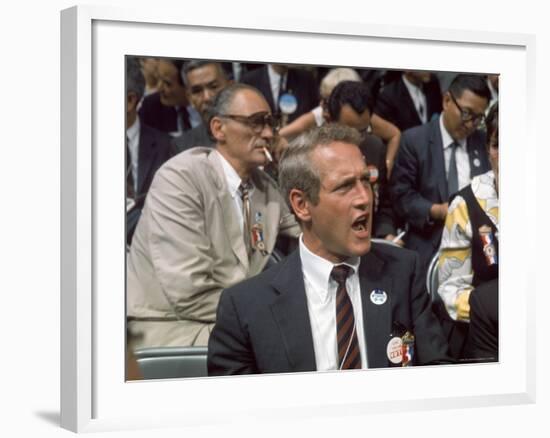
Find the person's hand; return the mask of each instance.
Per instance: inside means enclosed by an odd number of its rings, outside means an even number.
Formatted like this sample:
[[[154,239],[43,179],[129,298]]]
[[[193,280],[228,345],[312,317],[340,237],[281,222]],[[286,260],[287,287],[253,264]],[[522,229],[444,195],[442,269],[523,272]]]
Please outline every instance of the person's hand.
[[[446,214],[447,216],[448,207],[448,203],[442,203],[440,204],[433,204],[430,209],[430,215],[432,219],[437,220],[445,220]]]
[[[398,245],[402,247],[404,247],[404,241],[400,239],[394,242],[394,240],[396,237],[396,236],[392,234],[389,234],[385,236],[384,239],[392,242],[397,244]]]

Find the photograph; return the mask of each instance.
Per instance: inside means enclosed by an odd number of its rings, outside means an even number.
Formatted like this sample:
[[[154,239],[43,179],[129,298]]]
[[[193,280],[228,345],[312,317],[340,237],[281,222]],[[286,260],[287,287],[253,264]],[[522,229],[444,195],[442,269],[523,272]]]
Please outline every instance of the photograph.
[[[479,73],[273,63],[125,55],[126,330],[127,342],[126,380],[137,380],[317,371],[322,372],[417,366],[498,362],[499,160],[499,72]]]

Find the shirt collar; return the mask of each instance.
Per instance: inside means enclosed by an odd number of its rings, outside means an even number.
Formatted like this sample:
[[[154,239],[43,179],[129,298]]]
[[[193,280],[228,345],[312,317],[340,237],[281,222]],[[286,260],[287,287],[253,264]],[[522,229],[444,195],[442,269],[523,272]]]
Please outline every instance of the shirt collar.
[[[238,174],[228,161],[227,161],[219,151],[215,150],[214,152],[217,154],[220,160],[227,184],[230,194],[234,199],[240,187],[242,181]]]
[[[139,133],[140,129],[140,124],[139,117],[136,117],[135,122],[127,129],[126,134],[128,138],[129,143],[131,143],[135,140]]]
[[[443,121],[443,114],[441,114],[439,118],[439,123],[442,137],[442,141],[443,149],[446,149],[450,147],[455,141],[448,132],[445,127]],[[466,139],[463,139],[456,142],[457,143],[458,143],[460,147],[465,148],[466,144]]]
[[[420,87],[414,84],[407,79],[404,74],[401,77],[410,94],[414,96],[418,96],[419,92],[423,91]]]
[[[330,274],[335,264],[311,252],[306,246],[303,241],[303,234],[301,234],[299,240],[299,249],[303,272],[307,280],[311,285],[314,291],[319,294],[322,301],[326,301],[329,289]],[[353,271],[352,275],[356,275],[361,259],[358,257],[351,257],[341,264],[351,267]]]

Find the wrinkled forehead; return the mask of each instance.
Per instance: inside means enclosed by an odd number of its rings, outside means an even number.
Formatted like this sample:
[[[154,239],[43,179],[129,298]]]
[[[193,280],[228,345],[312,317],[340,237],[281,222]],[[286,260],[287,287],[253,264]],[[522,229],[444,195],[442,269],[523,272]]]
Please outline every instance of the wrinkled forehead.
[[[233,115],[235,114],[248,116],[259,112],[271,113],[271,110],[262,94],[253,90],[247,89],[236,91],[229,104],[229,109]]]
[[[332,143],[319,145],[313,150],[312,157],[312,162],[322,179],[336,179],[348,176],[354,176],[361,177],[364,173],[368,171],[365,159],[358,146],[352,143],[334,142]]]

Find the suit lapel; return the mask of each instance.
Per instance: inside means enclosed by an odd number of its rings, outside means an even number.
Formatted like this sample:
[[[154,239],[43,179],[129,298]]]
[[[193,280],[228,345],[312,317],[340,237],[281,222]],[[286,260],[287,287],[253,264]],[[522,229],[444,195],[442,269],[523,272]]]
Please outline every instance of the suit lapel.
[[[387,356],[386,349],[390,336],[392,328],[392,281],[390,277],[381,275],[381,273],[384,263],[376,254],[374,247],[373,249],[362,258],[359,270],[359,274],[366,344],[368,363],[369,368],[379,367],[383,367],[387,366]],[[386,302],[379,305],[372,302],[370,295],[374,289],[379,289],[386,292],[387,296]]]
[[[448,198],[448,190],[446,173],[445,168],[445,162],[443,148],[442,136],[439,124],[439,118],[436,118],[429,123],[430,131],[429,147],[433,161],[433,164],[431,170],[436,181],[441,199],[441,202],[445,202]]]
[[[265,90],[264,96],[272,110],[273,113],[277,112],[277,107],[275,104],[274,99],[268,72],[268,67],[267,65],[262,69],[261,76],[261,85],[260,89]]]
[[[401,111],[405,111],[407,113],[406,117],[410,120],[413,125],[418,125],[422,123],[422,122],[417,112],[415,104],[411,96],[409,91],[404,83],[402,77],[399,80],[400,93],[399,91],[400,96],[404,97],[406,101],[401,107]]]
[[[274,318],[280,330],[282,341],[285,348],[290,366],[290,371],[308,371],[317,370],[311,328],[299,251],[295,250],[284,262],[277,277],[273,280],[272,285],[279,294],[271,306]]]
[[[217,191],[217,195],[220,206],[227,235],[234,253],[248,272],[249,266],[248,258],[234,205],[233,200],[228,190],[223,169],[216,152],[213,151],[207,156],[212,166],[212,174],[211,176]]]

